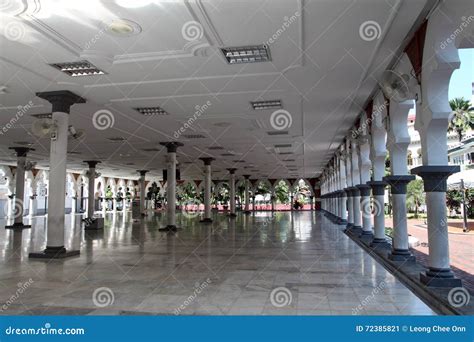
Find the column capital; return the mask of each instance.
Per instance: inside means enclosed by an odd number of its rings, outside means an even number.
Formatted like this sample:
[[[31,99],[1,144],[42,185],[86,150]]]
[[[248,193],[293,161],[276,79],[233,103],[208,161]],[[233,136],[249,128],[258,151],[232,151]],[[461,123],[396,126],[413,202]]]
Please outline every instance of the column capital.
[[[178,147],[184,146],[184,144],[180,142],[173,141],[171,142],[160,142],[160,145],[164,146],[167,148],[167,152],[170,153],[176,153]]]
[[[227,168],[227,170],[228,170],[230,174],[235,174],[235,170],[236,172],[237,168]]]
[[[31,151],[35,151],[35,149],[34,148],[24,147],[9,147],[9,149],[13,150],[17,153],[17,157],[26,157],[28,152]]]
[[[359,191],[361,196],[369,196],[370,194],[370,186],[365,184],[360,184],[356,186]]]
[[[245,175],[242,176],[247,180],[252,176],[247,174]]]
[[[387,182],[391,187],[391,190],[392,194],[406,194],[407,192],[407,184],[411,181],[415,179],[416,177],[412,175],[390,175],[392,176],[387,176],[382,179]]]
[[[204,162],[204,165],[211,165],[211,162],[216,159],[212,157],[202,157],[200,158],[199,159]]]
[[[52,104],[52,112],[59,112],[70,113],[70,107],[77,103],[84,103],[87,101],[78,95],[70,91],[66,90],[57,91],[41,92],[36,93],[36,96],[48,101]]]
[[[94,160],[85,160],[87,161],[83,161],[83,162],[88,164],[89,168],[95,168],[98,163],[102,163],[100,161]]]
[[[369,185],[372,189],[372,192],[374,196],[383,195],[385,194],[385,188],[387,184],[387,182],[383,181],[370,181],[365,184]]]
[[[140,175],[141,176],[145,176],[148,171],[149,173],[149,170],[137,170],[137,171]]]
[[[457,165],[449,165],[441,166],[437,165],[435,166],[420,166],[412,169],[411,173],[419,176],[423,179],[424,187],[425,192],[447,192],[447,178],[451,175],[460,171],[460,167]]]

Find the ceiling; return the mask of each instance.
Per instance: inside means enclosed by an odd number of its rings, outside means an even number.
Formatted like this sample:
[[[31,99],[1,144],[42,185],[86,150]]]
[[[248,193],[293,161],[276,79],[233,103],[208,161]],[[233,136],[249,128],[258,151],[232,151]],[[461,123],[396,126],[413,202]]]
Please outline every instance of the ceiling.
[[[32,114],[51,112],[51,104],[34,96],[37,91],[69,90],[85,98],[88,102],[71,107],[70,124],[86,133],[82,138],[69,140],[68,169],[81,170],[86,167],[82,160],[101,159],[100,171],[105,175],[130,178],[137,177],[136,169],[149,169],[157,177],[166,166],[166,152],[158,142],[176,140],[185,144],[177,152],[182,178],[202,178],[202,164],[198,157],[215,156],[213,179],[227,176],[226,168],[237,167],[237,175],[252,174],[253,178],[316,177],[341,142],[375,88],[383,70],[392,63],[415,23],[426,8],[427,0],[306,0],[173,1],[143,0],[62,1],[56,0],[11,0],[1,2],[0,37],[0,96],[0,163],[14,163],[15,159],[8,147],[29,143],[37,150],[30,156],[41,166],[48,166],[49,140],[31,135]],[[220,48],[265,44],[269,47],[272,61],[229,65]],[[51,63],[73,62],[87,60],[107,74],[73,78],[50,66]],[[283,130],[274,127],[271,120],[274,109],[253,110],[250,101],[280,100],[288,120]],[[123,18],[133,23],[134,32],[120,35],[110,31],[111,24]],[[112,114],[113,126],[98,130],[93,119],[96,112]],[[170,115],[143,116],[133,108],[159,106]],[[17,113],[17,108],[31,102],[32,106],[8,130],[4,128]],[[375,28],[376,36],[369,37],[361,30],[367,22]],[[194,116],[194,122],[188,127],[182,125]],[[269,131],[289,133],[269,136]],[[124,141],[112,141],[108,138],[124,138]],[[185,133],[176,134],[182,126]]]

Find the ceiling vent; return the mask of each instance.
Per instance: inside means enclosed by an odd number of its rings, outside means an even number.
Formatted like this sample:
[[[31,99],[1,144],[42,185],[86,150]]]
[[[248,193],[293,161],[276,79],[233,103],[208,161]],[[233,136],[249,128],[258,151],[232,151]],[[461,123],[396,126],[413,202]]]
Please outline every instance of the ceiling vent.
[[[35,144],[27,141],[16,141],[12,143],[15,145],[26,146],[32,146]]]
[[[243,160],[233,160],[234,163],[245,163],[245,161]]]
[[[291,155],[294,153],[292,152],[280,152],[279,155]]]
[[[222,154],[221,155],[221,156],[228,157],[235,156],[235,154],[229,153],[224,153]]]
[[[188,135],[184,135],[182,136],[188,139],[200,139],[207,138],[203,135],[201,134],[186,134]]]
[[[282,105],[281,100],[273,100],[269,101],[254,101],[250,102],[254,110],[274,109],[282,108]]]
[[[74,155],[79,155],[82,153],[78,151],[67,151],[67,154]]]
[[[293,159],[286,159],[282,161],[286,162],[294,162],[297,160]]]
[[[145,116],[152,116],[157,115],[161,116],[165,115],[169,115],[169,113],[165,111],[165,110],[158,106],[154,107],[138,107],[133,109],[137,111],[141,114]]]
[[[274,147],[277,148],[291,148],[292,146],[292,144],[275,144]]]
[[[271,61],[271,58],[269,48],[265,45],[253,45],[255,46],[232,47],[222,48],[221,50],[229,65],[230,64],[238,64],[247,63],[264,62]]]
[[[162,151],[158,148],[143,148],[142,151],[149,152],[157,152]]]
[[[107,138],[109,141],[116,142],[121,142],[126,141],[126,138],[122,137],[111,137]]]
[[[267,131],[267,133],[269,136],[284,135],[288,135],[288,131]]]
[[[207,148],[210,150],[223,150],[224,148],[220,146],[211,146]]]
[[[70,76],[74,77],[83,76],[90,76],[103,75],[106,73],[96,67],[91,63],[85,60],[76,62],[54,63],[49,65],[65,73]]]

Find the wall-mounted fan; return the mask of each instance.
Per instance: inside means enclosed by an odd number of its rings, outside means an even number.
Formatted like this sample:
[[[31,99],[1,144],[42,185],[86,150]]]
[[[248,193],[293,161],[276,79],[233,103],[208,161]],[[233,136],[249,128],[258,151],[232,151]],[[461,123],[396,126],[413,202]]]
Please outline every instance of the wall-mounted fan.
[[[42,118],[44,119],[39,119],[34,121],[32,127],[32,133],[36,136],[40,138],[44,138],[45,137],[50,136],[52,140],[56,139],[57,131],[57,126],[55,122],[51,119],[47,118]]]
[[[382,78],[380,84],[382,90],[385,96],[389,99],[393,100],[397,102],[402,102],[407,100],[411,98],[415,98],[415,92],[411,83],[411,76],[406,74],[400,74],[394,71],[390,70],[383,71]]]
[[[77,129],[73,126],[71,124],[68,128],[69,136],[69,138],[75,139],[77,140],[83,137],[85,133],[86,132],[82,129]]]

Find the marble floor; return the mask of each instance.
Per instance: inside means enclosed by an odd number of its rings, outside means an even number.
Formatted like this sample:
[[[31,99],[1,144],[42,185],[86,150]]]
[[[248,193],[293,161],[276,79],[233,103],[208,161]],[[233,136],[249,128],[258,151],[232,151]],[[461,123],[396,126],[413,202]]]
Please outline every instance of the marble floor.
[[[19,232],[0,229],[0,315],[148,315],[373,315],[432,315],[433,311],[343,233],[342,227],[333,224],[319,213],[303,212],[259,212],[248,216],[240,214],[234,221],[221,214],[214,213],[214,223],[205,225],[199,222],[199,217],[191,217],[178,214],[177,223],[184,228],[174,235],[157,231],[164,225],[166,217],[162,214],[151,214],[140,223],[133,223],[129,214],[107,214],[104,232],[84,233],[80,226],[81,215],[66,215],[66,248],[82,250],[80,256],[64,260],[46,261],[28,259],[28,252],[42,250],[45,246],[45,217],[32,218],[33,228]]]

